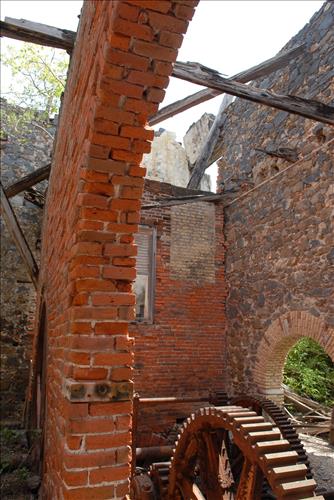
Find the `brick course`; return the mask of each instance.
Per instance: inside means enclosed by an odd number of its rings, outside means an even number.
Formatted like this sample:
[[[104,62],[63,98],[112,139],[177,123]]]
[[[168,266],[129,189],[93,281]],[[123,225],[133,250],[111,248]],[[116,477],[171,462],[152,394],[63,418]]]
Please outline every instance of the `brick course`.
[[[135,340],[134,352],[135,356],[134,389],[143,397],[181,396],[206,397],[213,391],[226,389],[225,380],[225,305],[226,290],[224,282],[224,262],[223,207],[205,202],[180,206],[142,210],[141,223],[156,228],[157,234],[155,296],[154,305],[154,317],[152,323],[146,322],[131,324],[130,331],[134,336]],[[140,433],[164,431],[175,423],[175,418],[189,413],[193,405],[189,405],[165,407],[141,412],[139,419]],[[145,180],[144,204],[152,204],[158,199],[189,194],[189,190],[151,180]],[[179,225],[173,228],[172,219],[175,214],[182,219],[183,229]],[[174,250],[174,264],[181,265],[178,275],[171,259],[173,248],[180,251],[179,258]],[[201,270],[196,269],[200,266],[199,260],[204,245],[207,259],[201,259]],[[144,440],[139,436],[139,444],[146,445]],[[201,229],[197,235],[196,226]],[[188,232],[192,225],[193,232]]]
[[[112,382],[114,388],[128,387],[132,374],[132,342],[127,333],[127,322],[133,318],[133,297],[131,293],[131,281],[135,278],[134,260],[124,260],[124,245],[132,256],[133,235],[136,231],[145,170],[140,168],[143,150],[147,151],[153,133],[144,125],[163,99],[167,78],[171,73],[171,64],[162,76],[156,68],[166,59],[174,63],[180,42],[178,37],[169,49],[152,39],[163,29],[181,36],[186,32],[188,22],[184,20],[180,3],[172,0],[143,2],[102,0],[85,2],[68,77],[54,153],[44,219],[39,304],[45,302],[47,313],[47,415],[45,433],[43,492],[44,498],[60,499],[123,498],[129,491],[130,438],[131,392],[121,396],[128,401],[109,403],[98,402],[97,395],[89,402],[74,402],[65,395],[64,388],[80,387],[87,391],[97,383]],[[127,81],[127,75],[136,72],[144,72],[135,82]],[[101,292],[110,292],[110,301],[101,300]],[[197,2],[182,1],[192,11]],[[119,427],[120,418],[127,423]],[[96,429],[103,430],[102,434],[96,434]]]

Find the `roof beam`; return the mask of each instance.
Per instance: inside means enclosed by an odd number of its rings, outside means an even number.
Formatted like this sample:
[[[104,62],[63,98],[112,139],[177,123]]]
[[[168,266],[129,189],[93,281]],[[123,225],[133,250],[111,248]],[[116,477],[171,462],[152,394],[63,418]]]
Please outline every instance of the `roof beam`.
[[[36,184],[49,178],[51,167],[51,163],[46,165],[23,177],[23,178],[7,187],[5,190],[6,196],[9,198],[14,196],[30,188]]]
[[[281,53],[253,67],[234,75],[231,79],[239,82],[244,83],[266,76],[271,73],[286,66],[290,61],[302,54],[305,50],[305,44],[303,44],[283,53]],[[207,89],[202,90],[175,102],[161,109],[149,120],[149,124],[152,126],[157,124],[167,119],[192,107],[222,94],[220,90]]]
[[[334,107],[325,104],[319,101],[307,99],[295,96],[276,94],[267,90],[260,89],[231,80],[223,77],[216,71],[196,63],[186,63],[176,62],[174,68],[173,74],[178,78],[197,84],[202,85],[254,102],[302,116],[309,119],[332,125],[334,125]]]
[[[6,223],[8,230],[12,237],[23,260],[25,264],[26,268],[35,287],[37,289],[38,279],[38,275],[39,271],[33,255],[30,249],[23,233],[20,227],[15,214],[11,206],[1,183],[0,182],[1,196],[1,209],[2,215]]]
[[[22,19],[17,19],[6,17],[4,21],[0,21],[0,36],[4,36],[26,42],[38,44],[66,50],[70,52],[73,50],[76,36],[76,32],[64,29],[60,29],[55,27]]]
[[[232,95],[225,94],[217,115],[210,129],[207,137],[200,151],[198,158],[197,158],[188,183],[187,188],[194,189],[199,189],[200,183],[203,176],[210,163],[210,159],[220,135],[220,131],[224,124],[227,116],[225,112],[226,110],[233,100]]]

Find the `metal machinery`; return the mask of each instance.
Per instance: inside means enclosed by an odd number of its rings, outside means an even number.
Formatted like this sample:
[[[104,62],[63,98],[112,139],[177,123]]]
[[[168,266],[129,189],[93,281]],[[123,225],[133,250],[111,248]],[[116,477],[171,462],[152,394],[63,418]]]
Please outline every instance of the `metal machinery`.
[[[281,409],[269,400],[241,396],[223,405],[208,406],[199,410],[186,419],[180,427],[178,437],[174,445],[170,461],[154,462],[145,469],[136,468],[132,481],[132,500],[213,500],[224,499],[228,500],[323,499],[323,496],[315,496],[316,484],[312,475],[305,450],[289,420]]]

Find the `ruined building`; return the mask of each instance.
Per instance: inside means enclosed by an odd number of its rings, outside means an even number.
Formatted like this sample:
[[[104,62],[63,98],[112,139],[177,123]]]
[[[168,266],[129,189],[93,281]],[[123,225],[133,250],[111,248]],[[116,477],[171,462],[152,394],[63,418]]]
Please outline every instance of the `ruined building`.
[[[200,148],[191,152],[193,138],[185,139],[185,150],[163,132],[155,143],[173,142],[173,157],[184,160],[187,167],[180,176],[161,177],[170,146],[150,150],[154,132],[146,125],[158,112],[183,39],[198,2],[194,0],[85,1],[75,42],[66,34],[62,43],[73,48],[67,83],[56,133],[40,236],[39,208],[21,195],[11,199],[39,269],[30,269],[32,280],[37,282],[37,296],[19,264],[10,278],[16,301],[5,291],[4,382],[3,398],[9,420],[16,413],[8,408],[15,399],[15,408],[24,409],[28,427],[41,429],[38,445],[42,479],[41,498],[60,499],[125,498],[129,494],[136,449],[167,443],[174,424],[202,405],[226,405],[226,399],[243,393],[266,396],[281,404],[282,369],[288,350],[303,336],[313,337],[334,360],[333,261],[333,159],[334,145],[333,78],[334,4],[325,2],[306,27],[283,48],[283,53],[304,44],[297,55],[280,68],[252,82],[252,90],[269,90],[268,106],[238,98],[227,107],[211,159],[219,159],[218,195],[208,193],[208,183],[197,190],[186,187],[196,168]],[[265,472],[257,453],[249,470],[264,474],[277,498],[308,498],[316,488],[307,465],[298,463],[297,451],[288,451],[294,482],[274,479],[269,456]],[[229,406],[231,415],[215,409],[205,415],[234,433],[246,458],[250,452],[247,444],[254,438],[247,429],[240,433],[237,420],[246,410],[237,404]],[[286,452],[289,442],[283,442],[272,425],[250,411],[246,417],[261,431],[267,431],[279,448]],[[45,149],[33,153],[22,144],[23,165],[48,162],[52,147],[44,139]],[[290,112],[292,98],[282,99],[286,108],[270,107],[270,91],[281,96],[298,95],[301,110],[312,108],[318,119],[309,111]],[[240,496],[246,484],[255,488],[251,472],[240,472],[239,498],[252,499],[252,491]],[[12,269],[19,260],[10,244],[4,247],[5,260]],[[197,131],[210,130],[217,122],[207,115],[194,127]],[[14,145],[6,144],[3,149],[8,173]],[[152,398],[180,397],[181,403],[166,400],[161,408]],[[12,385],[6,373],[20,373],[20,385]],[[37,145],[40,138],[27,129],[29,143]],[[232,491],[231,477],[227,474],[225,490]],[[3,178],[6,193],[14,179]],[[190,453],[180,438],[180,453]],[[29,381],[27,375],[30,352],[32,358]],[[145,179],[146,165],[154,177]],[[190,485],[195,499],[198,485]],[[32,313],[35,327],[29,335]],[[178,483],[175,472],[168,481]],[[45,127],[53,133],[54,124]]]

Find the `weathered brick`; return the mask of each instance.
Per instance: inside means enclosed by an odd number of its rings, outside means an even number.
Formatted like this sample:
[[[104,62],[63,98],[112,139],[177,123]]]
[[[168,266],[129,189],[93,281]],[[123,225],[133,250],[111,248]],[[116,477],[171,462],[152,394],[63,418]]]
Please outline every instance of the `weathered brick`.
[[[128,478],[130,472],[130,468],[128,464],[128,466],[110,467],[105,467],[95,470],[90,470],[89,478],[90,484],[96,484],[106,482],[123,480]]]
[[[104,368],[82,368],[74,367],[73,370],[73,378],[76,380],[105,380],[108,374],[108,370]]]
[[[177,54],[177,50],[167,47],[163,47],[157,43],[156,45],[148,42],[138,40],[133,43],[133,49],[135,53],[140,55],[155,58],[164,61],[175,62]]]
[[[135,305],[135,296],[125,293],[107,293],[109,294],[103,293],[105,294],[94,294],[92,297],[92,304],[95,305]]]
[[[53,386],[48,387],[48,445],[45,456],[48,479],[45,483],[47,497],[84,500],[122,497],[129,493],[131,429],[132,401],[117,403],[70,403],[62,391],[67,378],[90,382],[105,380],[128,383],[133,375],[131,367],[133,339],[128,337],[128,323],[134,319],[134,298],[131,282],[136,278],[134,234],[138,229],[139,215],[145,170],[140,165],[144,153],[149,153],[153,132],[145,128],[149,117],[156,113],[171,74],[181,33],[188,24],[172,15],[174,4],[168,0],[123,2],[87,2],[83,10],[65,93],[55,149],[52,174],[49,185],[41,274],[41,288],[47,299],[49,365],[47,371]],[[179,9],[179,17],[186,11]]]
[[[187,22],[176,18],[171,16],[169,16],[154,12],[149,12],[149,22],[153,29],[158,30],[167,30],[173,32],[182,34],[186,32],[188,24]]]
[[[125,126],[121,128],[121,136],[126,137],[139,139],[148,140],[153,140],[154,136],[154,130],[141,127],[137,127]]]

